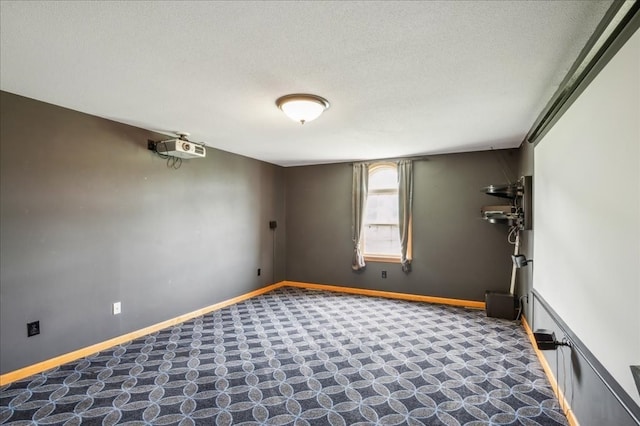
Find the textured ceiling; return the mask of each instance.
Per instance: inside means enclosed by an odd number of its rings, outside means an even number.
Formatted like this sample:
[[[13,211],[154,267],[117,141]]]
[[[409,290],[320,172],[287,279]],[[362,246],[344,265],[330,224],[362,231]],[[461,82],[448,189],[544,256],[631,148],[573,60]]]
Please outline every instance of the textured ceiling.
[[[0,71],[2,90],[133,125],[162,132],[191,131],[191,139],[213,147],[284,166],[515,147],[519,145],[608,8],[612,1],[573,1],[285,2],[87,2],[73,1],[15,2],[2,0],[0,8]],[[280,95],[302,91],[320,95],[331,101],[331,108],[315,121],[302,126],[286,118],[274,103]]]

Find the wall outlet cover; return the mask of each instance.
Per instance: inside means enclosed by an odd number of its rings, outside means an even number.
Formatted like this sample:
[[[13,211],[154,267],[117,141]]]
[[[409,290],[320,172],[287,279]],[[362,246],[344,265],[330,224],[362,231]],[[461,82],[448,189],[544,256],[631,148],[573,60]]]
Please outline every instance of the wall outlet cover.
[[[115,302],[114,304],[113,302],[112,311],[113,315],[117,315],[121,313],[121,302]]]
[[[28,337],[31,337],[40,334],[40,328],[39,321],[35,321],[35,322],[28,323],[27,326]]]

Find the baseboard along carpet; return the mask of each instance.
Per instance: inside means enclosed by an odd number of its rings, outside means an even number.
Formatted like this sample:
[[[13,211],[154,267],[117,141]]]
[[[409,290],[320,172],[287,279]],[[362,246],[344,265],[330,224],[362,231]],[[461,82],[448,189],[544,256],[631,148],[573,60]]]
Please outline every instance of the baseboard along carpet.
[[[287,287],[281,288],[37,375],[0,387],[0,425],[170,425],[451,425],[564,425],[568,424],[523,329],[515,322],[485,317],[484,311],[448,306]]]

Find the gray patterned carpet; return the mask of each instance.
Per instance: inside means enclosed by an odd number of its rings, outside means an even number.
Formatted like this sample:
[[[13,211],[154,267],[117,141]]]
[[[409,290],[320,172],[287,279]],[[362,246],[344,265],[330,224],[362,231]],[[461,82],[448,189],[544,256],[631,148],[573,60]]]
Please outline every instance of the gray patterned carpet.
[[[567,425],[523,329],[515,322],[486,318],[484,311],[285,287],[18,382],[0,388],[0,424],[19,425],[253,425],[257,424],[280,425]]]

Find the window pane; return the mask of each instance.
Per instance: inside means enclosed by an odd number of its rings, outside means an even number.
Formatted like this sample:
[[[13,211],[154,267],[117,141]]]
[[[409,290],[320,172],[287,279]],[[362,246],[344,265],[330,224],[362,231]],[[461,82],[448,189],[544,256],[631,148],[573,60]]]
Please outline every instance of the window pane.
[[[390,167],[386,167],[382,168],[376,169],[371,173],[369,177],[369,189],[397,189],[398,185],[397,178],[397,169]]]
[[[398,210],[399,210],[397,194],[369,194],[367,201],[365,224],[398,224],[399,216]]]
[[[365,241],[366,247],[365,252],[369,254],[377,254],[398,255],[400,251],[399,231],[397,225],[367,225],[365,228]]]
[[[400,254],[400,245],[398,222],[399,218],[397,168],[391,164],[372,168],[369,177],[369,189],[364,221],[364,253],[372,255],[387,255],[396,256]]]

